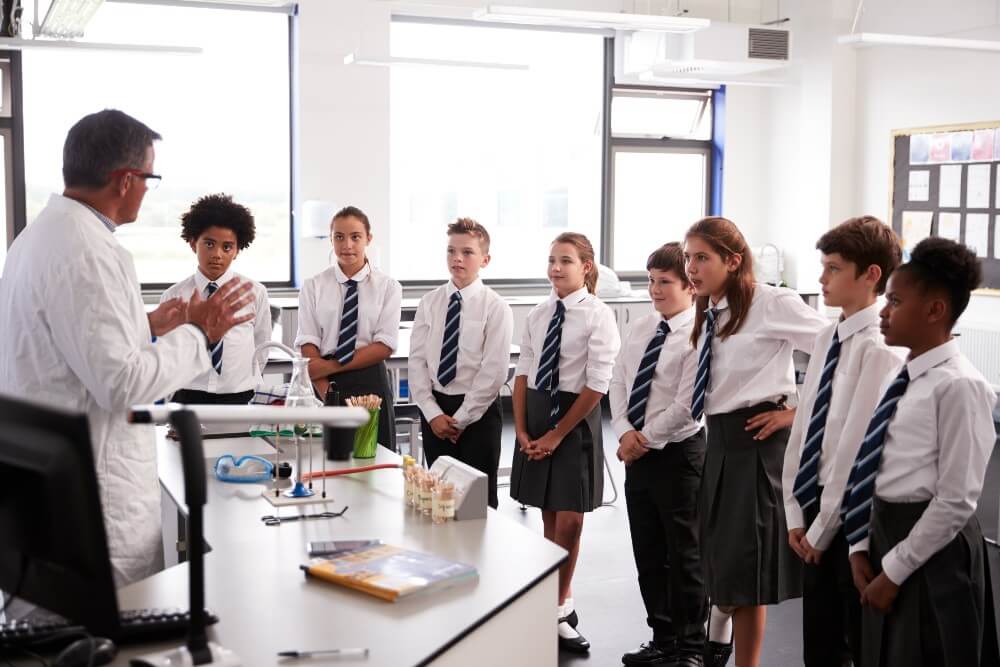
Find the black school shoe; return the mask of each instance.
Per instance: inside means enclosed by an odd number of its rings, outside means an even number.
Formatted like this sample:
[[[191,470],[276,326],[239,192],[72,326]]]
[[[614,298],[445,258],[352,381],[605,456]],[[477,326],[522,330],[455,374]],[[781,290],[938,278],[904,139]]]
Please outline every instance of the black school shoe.
[[[733,650],[732,640],[728,643],[721,643],[707,640],[703,664],[708,667],[726,667]]]
[[[564,637],[561,632],[558,636],[559,649],[574,653],[583,654],[588,653],[590,648],[590,643],[578,632],[573,628],[576,637]],[[559,624],[565,624],[569,627],[571,627],[567,619],[559,619]]]
[[[630,666],[661,665],[674,665],[677,658],[677,654],[673,643],[667,646],[659,645],[654,641],[641,644],[638,649],[625,653],[622,657],[622,664]]]
[[[705,667],[706,663],[702,655],[688,653],[679,655],[674,662],[670,663],[672,667]]]

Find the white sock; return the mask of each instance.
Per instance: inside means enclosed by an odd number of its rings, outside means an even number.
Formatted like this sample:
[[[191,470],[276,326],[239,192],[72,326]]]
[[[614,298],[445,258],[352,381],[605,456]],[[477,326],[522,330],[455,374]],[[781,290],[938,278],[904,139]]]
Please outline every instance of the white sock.
[[[574,602],[572,597],[568,597],[563,604],[560,609],[560,618],[567,616],[574,611]]]
[[[727,644],[731,642],[732,638],[732,612],[726,613],[714,605],[711,607],[708,637],[710,641],[723,644]]]
[[[568,622],[563,621],[558,623],[557,626],[558,633],[560,637],[568,639],[574,639],[580,636],[578,632],[570,626]]]

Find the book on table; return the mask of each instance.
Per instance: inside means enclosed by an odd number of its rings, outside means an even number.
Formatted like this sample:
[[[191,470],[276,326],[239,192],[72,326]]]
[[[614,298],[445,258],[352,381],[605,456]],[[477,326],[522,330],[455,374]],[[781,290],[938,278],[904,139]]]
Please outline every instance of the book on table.
[[[317,558],[300,567],[310,576],[364,592],[387,601],[395,601],[400,598],[449,587],[478,579],[477,570],[472,566],[447,559],[436,555],[405,549],[391,545],[379,544],[345,553],[332,558]]]

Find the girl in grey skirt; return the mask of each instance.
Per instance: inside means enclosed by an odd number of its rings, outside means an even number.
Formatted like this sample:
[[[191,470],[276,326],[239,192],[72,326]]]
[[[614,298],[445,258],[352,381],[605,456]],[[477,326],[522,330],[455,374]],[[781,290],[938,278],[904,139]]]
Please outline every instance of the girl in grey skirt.
[[[729,659],[729,637],[720,632],[731,614],[737,665],[743,667],[759,666],[767,606],[801,595],[801,564],[788,545],[782,499],[781,480],[784,453],[794,412],[786,403],[796,395],[792,350],[809,351],[828,321],[791,290],[754,282],[751,250],[737,227],[726,218],[704,218],[689,229],[685,241],[686,270],[698,296],[692,341],[700,355],[692,403],[693,417],[706,416],[708,442],[699,505],[702,553],[708,591],[714,607],[709,632],[710,663]]]
[[[513,393],[513,408],[517,441],[511,472],[511,496],[525,505],[541,507],[545,537],[566,549],[570,555],[559,570],[559,591],[558,628],[560,648],[576,652],[588,652],[590,643],[575,629],[579,620],[571,596],[571,581],[578,553],[584,513],[591,511],[602,503],[603,479],[600,400],[609,388],[614,363],[621,343],[612,311],[595,296],[597,273],[593,248],[584,235],[566,232],[557,237],[550,249],[548,275],[554,289],[548,299],[529,312],[522,340]]]

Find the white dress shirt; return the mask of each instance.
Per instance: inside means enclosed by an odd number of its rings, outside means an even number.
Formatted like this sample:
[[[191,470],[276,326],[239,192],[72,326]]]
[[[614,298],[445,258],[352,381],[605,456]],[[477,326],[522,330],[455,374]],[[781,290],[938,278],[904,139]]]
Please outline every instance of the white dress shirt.
[[[997,396],[984,377],[961,352],[954,339],[906,362],[911,380],[888,425],[874,490],[876,497],[889,502],[931,502],[906,537],[882,558],[883,571],[893,583],[900,585],[938,551],[952,541],[974,513],[983,486],[987,464],[996,439],[992,415]],[[851,547],[850,553],[868,550],[868,538]]]
[[[562,327],[559,364],[559,390],[578,394],[585,387],[602,394],[607,392],[610,384],[614,363],[620,347],[620,338],[616,321],[610,308],[584,287],[561,299],[565,308],[565,317]],[[528,315],[520,348],[520,355],[515,375],[526,375],[528,387],[534,389],[537,372],[549,323],[554,313],[558,297],[554,289],[546,301],[533,308]]]
[[[402,288],[399,282],[366,264],[358,273],[351,277],[345,275],[337,263],[305,281],[299,293],[298,330],[294,345],[297,349],[310,343],[318,347],[322,355],[331,354],[337,347],[342,309],[347,287],[345,283],[349,278],[357,281],[358,313],[356,349],[378,342],[396,351],[401,311]]]
[[[183,388],[219,394],[228,394],[242,392],[255,388],[261,381],[261,372],[267,361],[268,353],[265,349],[258,357],[256,370],[254,355],[256,347],[271,340],[272,324],[266,288],[261,284],[229,270],[215,281],[211,281],[198,270],[195,274],[173,285],[162,293],[160,303],[178,296],[188,301],[194,291],[198,291],[202,298],[208,298],[207,284],[214,282],[220,288],[235,277],[253,284],[254,303],[250,306],[255,314],[254,320],[233,327],[223,338],[222,374],[211,367]]]
[[[478,280],[460,290],[451,281],[425,294],[419,302],[411,334],[408,373],[410,394],[428,422],[443,413],[433,396],[433,390],[448,395],[464,395],[463,403],[453,416],[460,431],[479,420],[496,398],[502,385],[506,382],[510,360],[510,348],[513,331],[513,315],[510,306],[494,291]],[[457,291],[461,294],[460,324],[456,375],[447,386],[441,386],[437,377],[450,297]]]
[[[777,402],[783,397],[795,398],[796,387],[792,357],[793,349],[811,353],[816,338],[830,320],[807,305],[797,293],[789,289],[756,283],[750,307],[740,329],[723,340],[719,334],[729,317],[728,300],[724,297],[714,306],[719,312],[714,331],[709,384],[706,393],[705,414],[724,414],[770,401]],[[698,345],[703,347],[705,338],[703,326]]]
[[[163,550],[155,432],[151,425],[130,424],[126,416],[131,405],[151,402],[168,395],[212,367],[205,337],[197,327],[185,323],[153,342],[132,256],[85,204],[54,194],[35,220],[12,242],[0,284],[0,393],[87,415],[113,574],[118,586],[145,578],[161,567]]]
[[[879,328],[879,304],[874,304],[828,327],[816,339],[785,454],[783,473],[783,492],[788,530],[805,527],[803,512],[793,493],[795,479],[801,462],[801,454],[833,334],[837,330],[841,346],[822,440],[819,464],[819,485],[823,487],[819,512],[806,534],[810,544],[821,551],[828,548],[840,525],[839,511],[850,471],[871,417],[881,398],[883,384],[898,374],[905,360],[906,349],[886,346]]]
[[[698,359],[697,351],[689,344],[695,313],[693,306],[667,320],[669,331],[655,367],[645,411],[645,420],[641,433],[648,440],[647,449],[661,449],[668,443],[682,441],[696,434],[701,429],[701,421],[693,421],[691,413],[691,399],[697,371]],[[660,313],[654,312],[643,317],[632,325],[628,339],[624,342],[614,367],[609,393],[613,428],[619,440],[626,432],[635,430],[627,416],[627,407],[633,384],[648,345],[663,318]]]

